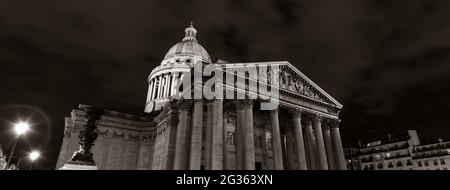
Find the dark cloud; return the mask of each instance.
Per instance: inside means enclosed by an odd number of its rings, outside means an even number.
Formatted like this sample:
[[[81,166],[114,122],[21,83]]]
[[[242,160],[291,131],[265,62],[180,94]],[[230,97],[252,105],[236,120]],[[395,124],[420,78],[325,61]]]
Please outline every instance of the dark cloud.
[[[8,126],[7,121],[14,121],[18,115],[9,113],[31,113],[32,108],[10,108],[14,104],[29,105],[40,109],[51,121],[47,125],[43,116],[35,116],[34,120],[42,121],[29,144],[22,144],[21,149],[26,150],[28,146],[41,146],[48,151],[44,167],[53,167],[60,146],[65,116],[80,103],[136,113],[143,111],[146,92],[146,77],[161,60],[168,49],[182,38],[184,29],[190,20],[194,21],[200,43],[208,50],[212,57],[241,62],[254,61],[288,60],[344,105],[342,134],[346,144],[381,133],[409,129],[418,129],[420,134],[429,137],[439,137],[450,131],[445,126],[449,123],[446,117],[450,110],[449,96],[450,68],[450,1],[426,0],[410,1],[350,0],[298,1],[294,0],[210,1],[191,0],[175,1],[157,1],[139,0],[128,2],[113,0],[87,1],[40,1],[6,0],[0,2],[0,98],[2,126]],[[2,144],[9,145],[12,141],[2,137]]]

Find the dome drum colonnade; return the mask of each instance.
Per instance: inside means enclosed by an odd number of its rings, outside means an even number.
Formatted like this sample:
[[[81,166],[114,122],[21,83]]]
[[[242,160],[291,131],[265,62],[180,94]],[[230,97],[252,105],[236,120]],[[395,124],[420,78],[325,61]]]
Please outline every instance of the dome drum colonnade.
[[[182,80],[184,74],[190,72],[194,65],[200,62],[207,63],[211,63],[211,59],[208,53],[198,42],[196,38],[197,31],[191,23],[190,27],[185,29],[185,36],[182,41],[172,46],[166,54],[160,65],[153,69],[148,78],[149,86],[147,96],[145,112],[150,112],[160,110],[164,104],[168,102],[169,98],[174,95],[175,88],[178,82]]]

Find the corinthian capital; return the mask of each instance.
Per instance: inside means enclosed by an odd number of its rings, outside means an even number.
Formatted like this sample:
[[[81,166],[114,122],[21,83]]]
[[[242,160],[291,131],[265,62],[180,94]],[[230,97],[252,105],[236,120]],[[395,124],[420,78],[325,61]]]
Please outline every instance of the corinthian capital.
[[[312,117],[314,121],[319,122],[323,121],[322,120],[322,116],[319,114],[314,114]]]
[[[253,100],[251,99],[239,99],[241,100],[236,100],[234,103],[237,109],[243,109],[252,108],[253,106]]]
[[[341,121],[340,119],[334,119],[332,120],[331,120],[330,124],[330,128],[339,128]]]
[[[301,118],[302,112],[303,111],[299,108],[290,108],[288,109],[289,113],[291,113],[293,118]]]
[[[277,109],[270,110],[271,115],[272,114],[276,114],[277,116],[279,112],[279,108],[275,108]]]

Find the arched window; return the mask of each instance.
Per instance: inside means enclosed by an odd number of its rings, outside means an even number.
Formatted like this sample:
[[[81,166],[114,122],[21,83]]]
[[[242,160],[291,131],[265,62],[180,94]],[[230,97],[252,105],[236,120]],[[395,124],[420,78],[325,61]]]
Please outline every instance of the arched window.
[[[401,161],[397,161],[396,166],[398,167],[402,167],[403,165]]]
[[[382,163],[379,163],[377,167],[379,169],[383,169],[384,167]]]

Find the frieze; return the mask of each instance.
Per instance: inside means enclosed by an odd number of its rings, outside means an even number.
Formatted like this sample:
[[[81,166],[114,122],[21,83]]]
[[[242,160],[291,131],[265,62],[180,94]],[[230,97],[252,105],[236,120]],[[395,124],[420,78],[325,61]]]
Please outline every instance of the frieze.
[[[131,140],[139,140],[140,139],[140,135],[136,135],[128,134],[128,138]]]
[[[99,136],[104,137],[108,137],[108,133],[109,131],[108,130],[102,131],[103,130],[98,130],[97,132]]]
[[[320,92],[319,92],[311,85],[297,74],[292,71],[289,67],[285,66],[284,65],[281,69],[280,74],[280,88],[295,92],[313,99],[318,100],[324,102],[325,100],[322,96]]]
[[[125,136],[125,134],[123,133],[118,133],[117,131],[113,131],[111,137],[114,138],[124,138]]]

